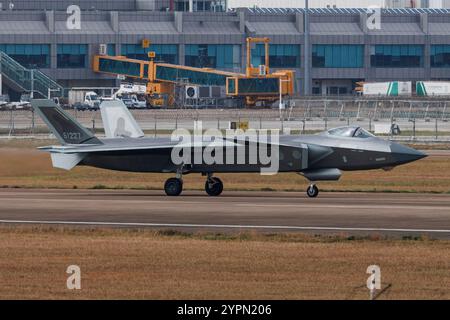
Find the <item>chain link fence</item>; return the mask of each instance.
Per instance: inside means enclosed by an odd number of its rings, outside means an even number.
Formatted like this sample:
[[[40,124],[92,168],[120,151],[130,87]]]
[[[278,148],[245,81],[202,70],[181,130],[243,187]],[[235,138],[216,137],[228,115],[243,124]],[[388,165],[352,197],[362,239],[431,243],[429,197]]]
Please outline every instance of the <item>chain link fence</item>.
[[[319,132],[335,127],[350,125],[357,125],[377,134],[401,140],[450,141],[450,108],[447,101],[374,100],[291,100],[285,110],[271,109],[174,109],[152,110],[132,110],[131,112],[147,135],[166,135],[179,128],[193,129],[195,121],[202,121],[203,128],[229,129],[230,122],[249,122],[249,127],[255,129],[276,129],[294,134],[303,134]],[[42,120],[34,114],[33,110],[1,110],[0,115],[0,137],[15,137],[19,136],[42,137],[48,137],[50,132]],[[100,111],[84,111],[68,110],[78,121],[101,136],[103,132],[103,126]]]

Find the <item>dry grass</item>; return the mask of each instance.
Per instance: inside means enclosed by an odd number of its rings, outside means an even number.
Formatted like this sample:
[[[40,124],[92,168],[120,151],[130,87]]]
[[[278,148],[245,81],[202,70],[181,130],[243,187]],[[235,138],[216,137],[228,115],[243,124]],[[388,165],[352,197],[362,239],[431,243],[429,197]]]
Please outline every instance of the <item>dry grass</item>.
[[[367,278],[366,269],[371,264],[381,265],[382,282],[393,286],[380,298],[393,299],[450,299],[450,241],[414,240],[390,240],[375,236],[369,239],[350,240],[345,237],[318,237],[303,235],[265,235],[258,233],[230,235],[201,234],[195,235],[145,230],[27,227],[0,227],[0,298],[63,299],[107,298],[166,299],[366,299],[368,294],[365,284]],[[0,187],[91,188],[95,187],[160,189],[168,175],[121,173],[81,167],[69,172],[53,169],[48,154],[31,149],[44,141],[0,142]],[[431,157],[387,173],[382,171],[346,173],[340,182],[320,184],[321,188],[331,190],[425,192],[450,192],[450,176],[442,173],[450,171],[450,160],[446,157]],[[255,174],[239,174],[239,178],[235,175],[221,175],[228,189],[253,190],[304,190],[307,181],[295,174],[283,174],[273,177],[265,177]],[[74,263],[82,268],[82,290],[74,292],[66,289],[66,267]],[[204,179],[196,175],[187,175],[185,186],[190,189],[203,189]]]
[[[416,143],[414,144],[405,144],[409,146],[419,150],[450,150],[450,143],[430,143],[426,144],[420,143]]]
[[[57,140],[51,139],[35,139],[25,138],[23,139],[0,139],[0,149],[2,148],[27,149],[36,149],[37,147],[51,145],[56,145],[58,144]]]
[[[278,238],[249,234],[235,238],[208,236],[217,240],[207,240],[207,235],[169,236],[152,231],[136,230],[38,228],[24,227],[20,228],[0,227],[0,299],[19,299],[83,299],[87,298],[108,299],[325,299],[368,299],[368,293],[365,283],[368,276],[365,272],[369,265],[376,264],[381,267],[383,285],[391,284],[392,288],[382,295],[380,299],[450,299],[450,245],[449,241],[357,240],[351,241],[340,238],[320,238],[297,235]],[[73,264],[79,265],[82,272],[82,290],[74,292],[66,289],[66,268]]]
[[[55,188],[111,188],[162,189],[165,180],[172,175],[162,174],[150,174],[115,172],[85,167],[78,167],[69,172],[52,168],[49,155],[30,148],[30,144],[35,142],[24,142],[27,147],[18,148],[4,145],[0,149],[0,187]],[[442,173],[450,172],[450,157],[432,157],[407,165],[399,167],[389,173],[381,170],[356,172],[345,172],[342,179],[338,182],[319,183],[322,191],[342,191],[413,192],[450,193],[450,175]],[[224,181],[227,190],[266,190],[303,191],[307,185],[307,181],[302,177],[295,174],[280,174],[276,176],[261,176],[257,174],[221,174],[220,176]],[[186,175],[185,180],[185,189],[204,189],[204,179],[198,175]]]

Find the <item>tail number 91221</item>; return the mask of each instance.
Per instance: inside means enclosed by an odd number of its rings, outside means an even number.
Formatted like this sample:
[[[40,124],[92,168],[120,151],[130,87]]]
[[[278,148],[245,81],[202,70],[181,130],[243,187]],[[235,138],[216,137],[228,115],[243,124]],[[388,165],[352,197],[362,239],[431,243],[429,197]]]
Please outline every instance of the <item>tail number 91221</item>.
[[[69,140],[77,140],[81,139],[81,133],[77,132],[63,132],[63,138]]]

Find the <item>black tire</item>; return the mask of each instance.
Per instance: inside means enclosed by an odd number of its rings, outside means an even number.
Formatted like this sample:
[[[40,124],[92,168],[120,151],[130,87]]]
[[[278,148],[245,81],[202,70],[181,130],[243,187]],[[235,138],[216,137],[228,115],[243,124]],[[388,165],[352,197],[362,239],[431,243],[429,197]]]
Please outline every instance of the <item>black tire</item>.
[[[312,185],[308,187],[307,192],[308,197],[312,198],[316,198],[319,194],[319,190],[317,186],[316,185]]]
[[[164,188],[165,191],[167,196],[179,196],[182,192],[183,188],[183,184],[181,179],[175,178],[171,178],[166,181]]]
[[[223,191],[223,183],[219,178],[213,177],[209,179],[208,179],[205,184],[205,190],[208,195],[214,197],[219,196]]]

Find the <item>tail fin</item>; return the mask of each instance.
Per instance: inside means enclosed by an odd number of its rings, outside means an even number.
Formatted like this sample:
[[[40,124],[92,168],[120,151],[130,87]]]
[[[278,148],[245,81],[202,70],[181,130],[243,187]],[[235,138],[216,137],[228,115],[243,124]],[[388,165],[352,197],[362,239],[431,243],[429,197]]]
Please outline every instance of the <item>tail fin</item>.
[[[102,118],[105,130],[105,135],[109,138],[126,137],[137,138],[144,137],[144,134],[140,127],[126,106],[122,101],[117,100],[113,101],[103,101],[100,107]]]
[[[70,115],[50,100],[32,100],[31,104],[34,110],[43,120],[51,130],[52,132],[63,145],[72,144],[102,144],[102,142],[94,136],[95,135],[85,128]]]

